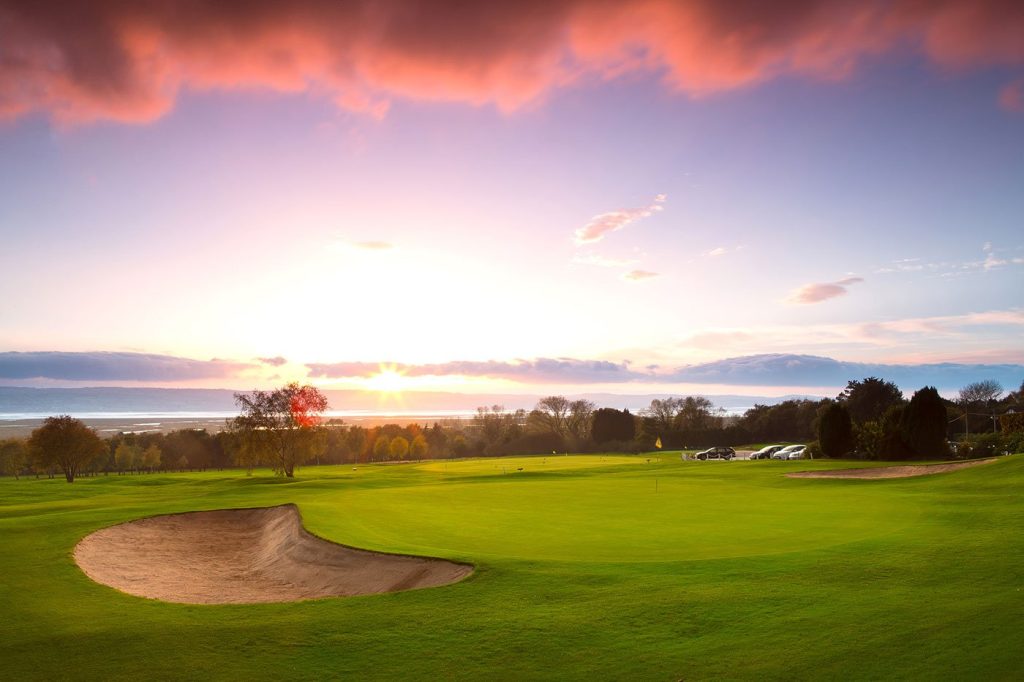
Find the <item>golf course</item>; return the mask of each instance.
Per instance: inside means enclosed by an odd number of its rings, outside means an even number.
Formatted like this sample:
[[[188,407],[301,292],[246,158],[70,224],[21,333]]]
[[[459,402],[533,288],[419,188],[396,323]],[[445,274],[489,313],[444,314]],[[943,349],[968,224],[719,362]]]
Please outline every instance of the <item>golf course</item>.
[[[0,678],[7,680],[104,679],[579,679],[583,680],[810,679],[1023,679],[1024,671],[1024,454],[961,470],[908,478],[789,478],[786,473],[867,466],[854,461],[681,461],[677,452],[648,455],[573,455],[302,468],[293,479],[236,470],[79,478],[70,486],[61,479],[0,479]],[[75,547],[92,532],[134,520],[184,512],[271,507],[295,504],[306,531],[327,541],[376,552],[438,558],[470,567],[446,585],[386,593],[249,604],[172,603],[128,594],[91,580],[75,562]]]

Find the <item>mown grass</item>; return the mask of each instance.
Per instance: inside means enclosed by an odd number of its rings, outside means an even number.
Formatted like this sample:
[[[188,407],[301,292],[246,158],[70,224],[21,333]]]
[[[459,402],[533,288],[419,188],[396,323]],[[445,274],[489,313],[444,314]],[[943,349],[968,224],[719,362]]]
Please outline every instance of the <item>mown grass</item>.
[[[834,462],[684,462],[664,452],[657,456],[571,456],[302,469],[295,482],[234,471],[83,479],[70,486],[59,480],[0,481],[0,679],[666,679],[1024,679],[1024,455],[941,476],[873,481],[786,479],[782,472],[836,466]],[[249,606],[187,606],[131,597],[88,580],[70,558],[75,542],[94,529],[141,516],[190,510],[270,505],[297,502],[308,529],[352,546],[470,560],[478,570],[457,585],[388,595]]]

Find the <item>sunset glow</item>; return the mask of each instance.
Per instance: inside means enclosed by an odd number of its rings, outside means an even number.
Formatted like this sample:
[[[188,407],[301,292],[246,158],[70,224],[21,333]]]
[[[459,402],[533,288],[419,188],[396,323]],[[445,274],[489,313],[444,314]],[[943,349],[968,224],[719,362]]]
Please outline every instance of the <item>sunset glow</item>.
[[[398,394],[407,386],[403,374],[383,365],[381,371],[367,379],[366,384],[369,389],[383,393]]]
[[[158,2],[127,11],[115,2],[82,13],[72,32],[58,11],[11,9],[0,49],[0,84],[17,82],[0,96],[0,301],[0,382],[6,385],[268,387],[286,380],[387,392],[418,390],[534,393],[595,390],[637,394],[716,386],[769,394],[797,386],[834,389],[838,376],[897,364],[908,385],[944,381],[949,388],[968,375],[1012,383],[1024,364],[1024,271],[1021,80],[1024,69],[1024,13],[995,2],[816,4],[761,12],[754,5],[650,0],[607,4],[558,0],[529,11],[503,1],[434,12],[420,3],[326,7],[303,2],[217,10],[186,3],[170,18]]]

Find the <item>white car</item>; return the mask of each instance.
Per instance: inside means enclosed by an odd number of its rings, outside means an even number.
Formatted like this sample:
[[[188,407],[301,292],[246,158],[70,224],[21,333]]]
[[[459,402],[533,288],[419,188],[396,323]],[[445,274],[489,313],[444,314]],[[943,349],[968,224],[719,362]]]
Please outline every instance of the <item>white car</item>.
[[[789,460],[795,460],[804,459],[806,456],[806,451],[807,449],[805,445],[801,445],[796,447],[788,453],[787,458]]]
[[[794,460],[803,459],[805,455],[806,445],[791,445],[781,449],[772,455],[772,459],[785,460]]]
[[[759,450],[750,454],[749,459],[753,460],[770,459],[775,453],[784,447],[780,445],[769,445],[771,446],[766,446]]]

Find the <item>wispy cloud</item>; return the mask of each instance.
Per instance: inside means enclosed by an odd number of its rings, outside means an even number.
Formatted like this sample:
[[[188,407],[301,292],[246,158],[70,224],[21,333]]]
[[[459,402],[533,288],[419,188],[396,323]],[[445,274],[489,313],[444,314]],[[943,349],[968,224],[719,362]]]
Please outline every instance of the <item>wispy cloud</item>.
[[[738,244],[734,246],[720,246],[700,254],[705,257],[715,258],[740,251],[747,247],[743,244]]]
[[[921,259],[905,259],[894,261],[873,271],[877,274],[923,272],[944,278],[958,277],[974,273],[992,271],[1008,266],[1024,265],[1024,257],[1005,255],[1005,250],[998,249],[990,242],[985,242],[981,247],[983,258],[964,261],[921,262]]]
[[[835,282],[807,284],[792,292],[788,300],[793,303],[808,304],[817,303],[844,295],[848,292],[848,286],[865,281],[860,277],[850,277]]]
[[[584,226],[575,231],[575,242],[581,245],[600,241],[607,234],[621,229],[639,220],[650,216],[663,210],[663,205],[667,198],[665,194],[657,194],[650,205],[639,208],[621,209],[596,215]]]
[[[637,270],[632,270],[622,275],[622,278],[628,281],[640,281],[660,276],[659,273],[643,270],[635,269]]]
[[[1024,264],[1024,258],[999,256],[992,246],[991,242],[986,242],[983,246],[984,260],[980,262],[980,267],[985,270],[991,270],[1003,267],[1009,265],[1017,265]]]
[[[287,360],[282,356],[275,356],[273,357],[261,357],[255,358],[260,362],[267,365],[277,367],[286,364]]]
[[[894,260],[884,266],[877,268],[873,271],[876,274],[884,274],[896,272],[920,272],[931,266],[931,264],[923,264],[920,258],[906,258]]]

